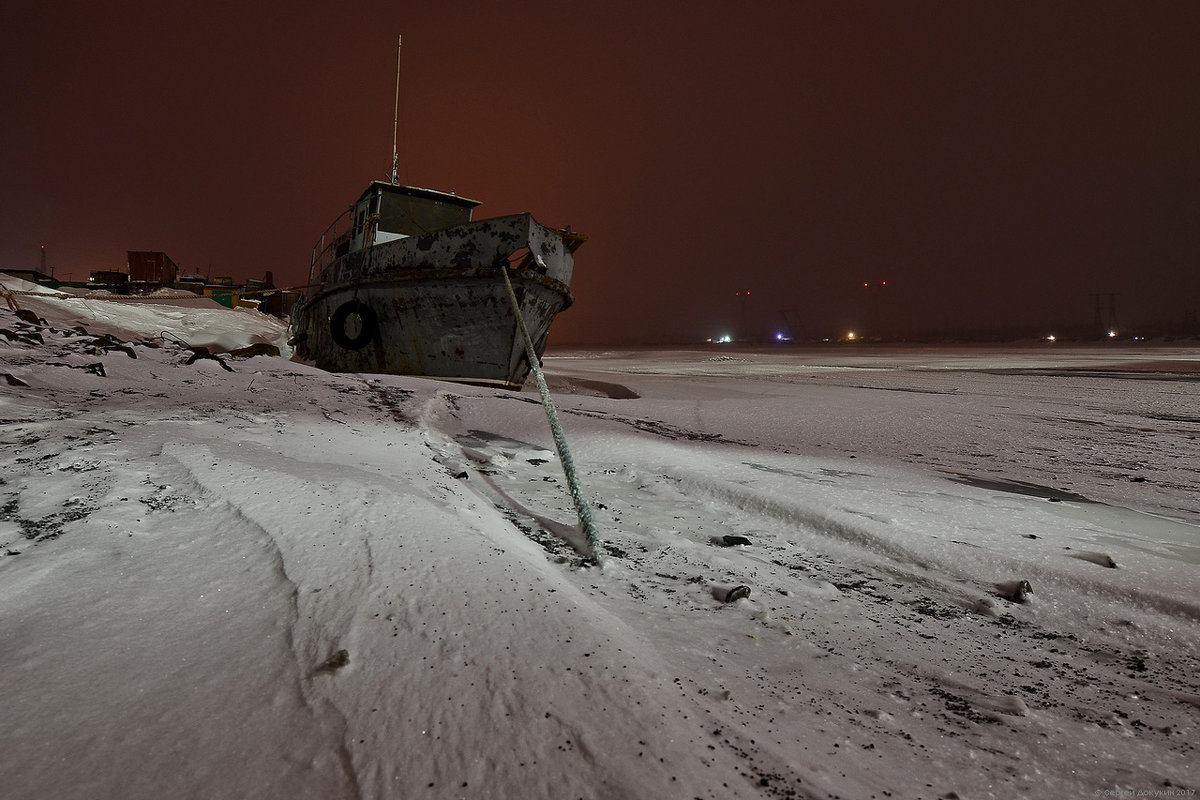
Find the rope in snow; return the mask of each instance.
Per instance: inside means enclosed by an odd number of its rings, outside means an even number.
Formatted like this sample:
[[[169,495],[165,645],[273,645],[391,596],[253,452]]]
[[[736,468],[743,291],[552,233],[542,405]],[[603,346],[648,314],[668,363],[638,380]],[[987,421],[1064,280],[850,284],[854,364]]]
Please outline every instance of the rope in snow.
[[[564,433],[560,424],[554,404],[549,392],[534,346],[526,325],[509,276],[508,264],[502,264],[500,268],[524,344],[527,358],[532,370],[552,433],[554,441],[569,487],[588,548],[597,564],[602,564],[605,556],[603,545],[599,539],[593,523],[590,506],[584,494],[577,475]]]

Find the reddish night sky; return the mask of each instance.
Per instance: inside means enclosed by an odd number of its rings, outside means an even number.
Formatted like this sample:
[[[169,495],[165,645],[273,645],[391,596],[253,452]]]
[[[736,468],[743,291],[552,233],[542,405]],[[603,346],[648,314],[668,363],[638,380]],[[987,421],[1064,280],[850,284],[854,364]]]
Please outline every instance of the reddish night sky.
[[[782,308],[795,308],[810,335],[835,335],[868,323],[871,305],[863,281],[889,281],[880,305],[884,331],[1088,323],[1094,318],[1094,293],[1116,293],[1121,323],[1179,323],[1200,304],[1200,2],[687,2],[366,2],[346,5],[299,2],[243,4],[8,3],[0,16],[3,182],[0,188],[0,268],[38,268],[42,243],[58,276],[85,280],[90,270],[124,268],[126,249],[163,249],[187,271],[255,278],[270,268],[280,286],[303,281],[315,237],[364,187],[390,171],[396,35],[404,34],[400,179],[484,200],[476,218],[529,210],[547,225],[571,225],[592,238],[577,254],[574,307],[557,320],[552,340],[562,343],[694,341],[735,331],[743,312],[734,293],[750,289],[747,334],[776,330]]]

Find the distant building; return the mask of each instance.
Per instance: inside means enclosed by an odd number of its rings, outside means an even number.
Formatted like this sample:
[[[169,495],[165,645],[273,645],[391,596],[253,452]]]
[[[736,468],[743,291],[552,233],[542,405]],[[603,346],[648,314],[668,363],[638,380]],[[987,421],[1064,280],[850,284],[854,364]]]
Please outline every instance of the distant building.
[[[4,270],[7,274],[51,288],[70,287],[91,290],[105,290],[113,294],[128,295],[149,295],[165,288],[186,291],[209,298],[229,308],[253,308],[282,318],[300,297],[295,290],[283,290],[275,288],[272,272],[268,270],[262,279],[249,279],[242,283],[229,276],[208,277],[198,274],[182,274],[178,265],[162,251],[127,251],[128,273],[117,270],[93,270],[87,282],[61,281],[36,270]]]
[[[119,271],[92,271],[90,275],[87,288],[95,290],[106,290],[116,294],[129,295],[128,275]]]
[[[39,271],[34,270],[4,269],[3,273],[33,283],[44,285],[50,285],[55,281],[52,277]]]
[[[134,293],[150,293],[162,287],[174,285],[179,270],[177,264],[161,251],[128,251],[129,279],[130,290]]]
[[[240,285],[232,276],[219,276],[208,278],[199,274],[178,276],[172,288],[189,291],[212,299],[222,305],[232,308],[240,307],[253,308],[278,316],[283,316],[286,298],[282,296],[282,291],[274,288],[272,272],[267,271],[263,280],[249,279]]]

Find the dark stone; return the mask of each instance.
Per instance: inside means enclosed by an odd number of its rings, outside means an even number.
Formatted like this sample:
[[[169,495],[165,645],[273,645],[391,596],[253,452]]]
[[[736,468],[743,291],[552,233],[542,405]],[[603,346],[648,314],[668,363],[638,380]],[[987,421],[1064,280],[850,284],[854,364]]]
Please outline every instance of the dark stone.
[[[263,355],[270,356],[280,356],[280,349],[274,345],[266,343],[258,343],[230,351],[228,354],[233,357],[251,357]]]
[[[714,598],[725,603],[731,603],[737,600],[749,597],[751,592],[750,587],[743,585],[738,585],[731,588],[721,587],[713,587],[712,592]]]
[[[1029,582],[1025,580],[1016,580],[995,584],[997,594],[1004,599],[1017,603],[1026,603],[1029,596],[1033,591]]]
[[[131,347],[109,334],[104,334],[95,338],[90,344],[93,347],[108,351],[114,350],[123,352],[131,358],[137,359],[136,353]]]
[[[185,365],[192,365],[199,359],[206,359],[213,360],[220,364],[222,368],[233,373],[233,368],[226,364],[224,360],[217,356],[210,353],[208,349],[204,347],[195,347],[191,348],[192,354],[185,363]]]
[[[349,655],[347,650],[341,649],[334,654],[319,668],[318,672],[332,672],[340,669],[349,664]]]
[[[1081,552],[1072,554],[1074,558],[1092,563],[1105,568],[1115,569],[1119,566],[1108,554],[1096,552]]]

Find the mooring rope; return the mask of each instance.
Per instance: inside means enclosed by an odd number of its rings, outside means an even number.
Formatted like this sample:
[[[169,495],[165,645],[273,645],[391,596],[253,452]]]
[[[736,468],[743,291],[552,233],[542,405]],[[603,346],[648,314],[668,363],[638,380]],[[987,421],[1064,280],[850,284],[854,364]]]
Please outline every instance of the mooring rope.
[[[580,484],[573,460],[531,338],[526,325],[509,276],[509,269],[506,262],[500,268],[524,344],[527,358],[534,376],[557,450],[590,554],[599,566],[603,564],[605,553],[594,526],[590,506]]]

